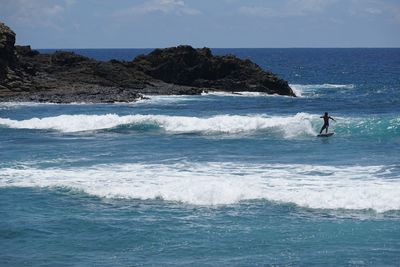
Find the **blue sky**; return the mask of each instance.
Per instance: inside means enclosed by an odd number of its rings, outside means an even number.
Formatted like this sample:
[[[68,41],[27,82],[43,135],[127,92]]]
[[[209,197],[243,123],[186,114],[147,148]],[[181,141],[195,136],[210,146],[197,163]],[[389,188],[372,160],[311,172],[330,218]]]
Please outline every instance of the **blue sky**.
[[[143,48],[166,47],[182,44],[189,44],[196,47],[318,47],[400,47],[400,0],[246,0],[83,0],[0,0],[0,19],[12,28],[17,34],[17,44],[29,44],[36,48]]]

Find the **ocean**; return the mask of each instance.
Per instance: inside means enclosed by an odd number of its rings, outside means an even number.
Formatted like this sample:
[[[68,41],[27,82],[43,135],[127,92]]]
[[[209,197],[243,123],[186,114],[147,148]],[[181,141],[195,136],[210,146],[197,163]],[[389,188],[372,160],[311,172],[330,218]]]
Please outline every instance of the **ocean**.
[[[297,98],[244,92],[240,95],[225,93],[211,93],[198,96],[155,96],[133,103],[98,104],[78,103],[68,104],[0,103],[0,266],[400,266],[400,49],[361,49],[213,49],[214,54],[233,54],[241,58],[249,58],[266,70],[270,70],[288,81],[297,94]],[[75,49],[78,53],[102,60],[113,58],[128,60],[151,49]],[[328,130],[336,133],[330,138],[317,138],[325,111],[334,118]]]

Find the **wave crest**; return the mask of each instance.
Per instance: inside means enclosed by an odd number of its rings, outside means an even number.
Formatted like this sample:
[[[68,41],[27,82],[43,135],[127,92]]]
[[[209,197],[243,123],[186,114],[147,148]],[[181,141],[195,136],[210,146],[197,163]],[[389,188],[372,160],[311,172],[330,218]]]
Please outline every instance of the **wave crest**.
[[[316,116],[305,113],[299,113],[293,116],[275,116],[269,117],[265,115],[240,116],[238,115],[221,115],[210,117],[196,117],[178,116],[156,115],[132,115],[120,116],[116,114],[98,115],[63,115],[54,117],[36,118],[21,121],[4,118],[0,118],[0,125],[4,125],[11,128],[30,129],[40,129],[55,130],[68,133],[75,132],[109,129],[124,125],[137,126],[147,125],[158,127],[170,133],[192,133],[215,134],[234,134],[259,131],[269,131],[283,133],[285,137],[289,138],[300,135],[315,135],[311,122]]]
[[[303,97],[318,96],[317,91],[321,89],[351,89],[355,88],[355,84],[331,84],[327,83],[325,84],[290,84],[290,86],[294,92],[298,97]]]
[[[264,114],[254,115],[220,115],[209,117],[172,116],[164,115],[132,115],[120,116],[116,114],[96,115],[64,115],[52,117],[38,118],[34,118],[26,120],[13,120],[6,118],[0,118],[0,124],[9,128],[24,129],[53,130],[68,133],[103,130],[110,130],[124,128],[140,131],[150,131],[157,130],[172,134],[181,133],[190,133],[206,135],[219,135],[252,134],[257,133],[270,134],[288,139],[294,138],[315,136],[322,125],[322,120],[319,115],[306,113],[297,113],[296,115],[288,116],[268,116]],[[340,117],[335,116],[336,122],[332,123],[330,130],[335,132],[342,137],[355,136],[366,136],[393,137],[398,136],[400,129],[400,118],[396,117],[370,117],[362,118]]]

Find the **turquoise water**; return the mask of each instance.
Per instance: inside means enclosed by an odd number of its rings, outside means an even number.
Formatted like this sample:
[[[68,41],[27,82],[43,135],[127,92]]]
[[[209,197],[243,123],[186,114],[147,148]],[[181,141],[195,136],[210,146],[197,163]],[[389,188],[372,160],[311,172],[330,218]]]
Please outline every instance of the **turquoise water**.
[[[240,96],[227,94],[205,94],[201,96],[150,96],[151,100],[121,104],[70,104],[0,103],[0,265],[9,266],[177,266],[269,266],[399,266],[400,259],[400,49],[215,49],[216,54],[232,53],[244,58],[250,58],[266,69],[271,69],[289,82],[300,97],[295,98],[247,93]],[[110,54],[126,60],[149,50],[77,50],[83,54],[100,59],[108,59]],[[326,110],[338,121],[331,123],[330,130],[336,134],[329,138],[316,138],[322,123],[320,117]]]

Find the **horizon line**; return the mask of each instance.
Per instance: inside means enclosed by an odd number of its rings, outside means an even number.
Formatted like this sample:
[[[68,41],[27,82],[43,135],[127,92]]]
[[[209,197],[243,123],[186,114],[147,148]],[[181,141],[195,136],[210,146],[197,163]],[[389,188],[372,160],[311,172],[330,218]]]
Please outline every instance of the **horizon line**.
[[[200,47],[189,45],[196,49],[198,48],[221,49],[400,49],[400,45],[399,47],[392,46],[382,47],[364,47],[360,46],[348,47],[208,47],[206,46]],[[91,49],[95,50],[96,49],[122,49],[120,50],[127,49],[160,49],[180,46],[182,45],[177,45],[177,46],[155,47],[94,47],[96,48],[90,47],[69,47],[55,48],[41,48],[31,47],[31,49],[38,50],[54,50],[58,49],[62,50],[73,49],[87,49],[87,50]],[[23,46],[25,45],[20,45]]]

